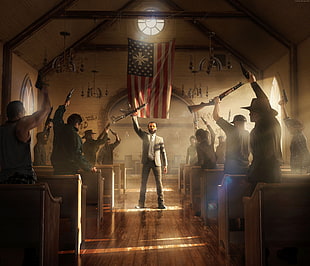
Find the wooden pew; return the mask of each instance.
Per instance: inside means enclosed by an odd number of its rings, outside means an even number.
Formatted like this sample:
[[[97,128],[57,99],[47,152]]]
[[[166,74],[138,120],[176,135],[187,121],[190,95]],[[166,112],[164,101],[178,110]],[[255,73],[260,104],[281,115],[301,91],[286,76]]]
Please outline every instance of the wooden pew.
[[[243,196],[249,196],[250,186],[245,175],[228,175],[224,177],[222,184],[218,188],[218,220],[219,242],[220,251],[227,255],[240,252],[240,248],[243,252],[244,241],[244,217]],[[310,183],[310,174],[293,174],[287,171],[282,174],[281,183]],[[230,250],[233,246],[237,250]]]
[[[98,209],[97,218],[97,225],[98,225],[102,224],[103,220],[103,214],[104,192],[104,176],[103,178],[100,168],[99,171],[96,173],[89,172],[83,171],[81,174],[83,185],[86,185],[87,187],[86,204],[91,205],[96,204]]]
[[[297,174],[289,172],[284,172],[286,173],[282,173],[281,179],[281,183],[310,183],[310,173],[306,174]]]
[[[114,177],[115,179],[114,169],[113,165],[97,165],[96,167],[101,170],[102,175],[104,178],[104,205],[108,206],[108,207],[111,211],[114,207],[114,202],[115,204],[114,197],[115,199],[114,192]]]
[[[42,176],[38,176],[38,182],[43,182],[48,184],[53,195],[62,197],[62,204],[60,212],[60,229],[59,248],[61,251],[66,250],[74,250],[75,254],[79,254],[82,240],[85,236],[86,222],[86,188],[88,187],[82,185],[82,180],[80,174],[74,175],[58,175]]]
[[[190,186],[190,202],[192,209],[194,215],[199,216],[201,215],[201,196],[200,189],[201,191],[200,184],[200,179],[201,177],[204,173],[204,169],[203,169],[199,166],[192,166],[189,168]]]
[[[246,197],[243,199],[245,216],[246,221],[245,226],[245,253],[246,265],[253,266],[272,265],[271,260],[273,257],[272,251],[276,248],[278,249],[288,247],[304,248],[305,246],[309,251],[310,245],[310,198],[309,194],[310,190],[310,183],[273,183],[268,184],[264,183],[259,183],[256,187],[251,197]],[[306,265],[309,261],[309,254],[306,261],[298,261],[298,265]],[[284,264],[275,264],[279,266]]]
[[[58,264],[59,222],[61,198],[57,198],[53,197],[47,184],[20,185],[0,184],[0,265],[14,265],[14,261],[24,254],[19,254],[10,253],[10,258],[5,258],[3,251],[13,250],[17,250],[25,248],[33,248],[39,250],[39,265],[48,265],[53,266]],[[7,264],[4,261],[9,260]]]
[[[184,184],[181,191],[183,195],[188,195],[190,192],[190,171],[192,166],[187,164],[185,164],[183,170],[183,177],[184,183],[182,184]]]
[[[222,184],[218,186],[218,222],[219,244],[219,251],[223,253],[227,256],[236,253],[240,253],[240,250],[243,250],[244,242],[244,219],[243,202],[242,200],[244,196],[248,196],[250,189],[250,185],[247,181],[247,175],[224,175],[222,182]]]
[[[183,193],[184,187],[185,187],[184,172],[184,168],[185,164],[183,163],[181,163],[178,170],[178,188],[179,192]]]
[[[204,169],[203,175],[200,177],[201,209],[201,217],[205,225],[209,225],[213,223],[217,222],[218,214],[218,192],[217,194],[218,185],[222,183],[222,181],[224,174],[224,169]]]
[[[54,175],[54,170],[52,166],[50,165],[46,165],[48,166],[33,166],[34,172],[35,170],[36,175],[44,176],[49,175]]]
[[[115,164],[113,164],[114,176],[114,191],[115,195],[120,196],[122,190],[121,183],[121,168],[120,164],[113,163]]]
[[[125,167],[125,163],[119,163],[121,172],[121,192],[124,193],[125,193],[126,187],[126,173],[127,171]]]

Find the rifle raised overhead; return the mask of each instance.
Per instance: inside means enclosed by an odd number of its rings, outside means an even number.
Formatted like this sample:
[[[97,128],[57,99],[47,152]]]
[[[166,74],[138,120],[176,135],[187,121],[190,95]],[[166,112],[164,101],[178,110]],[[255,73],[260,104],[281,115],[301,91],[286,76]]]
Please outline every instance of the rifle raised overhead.
[[[145,103],[141,105],[136,108],[132,109],[133,110],[124,111],[124,114],[123,114],[119,116],[113,116],[111,117],[112,121],[112,123],[116,123],[118,121],[127,117],[144,108],[148,104],[146,103]]]
[[[196,112],[205,107],[206,106],[210,106],[215,104],[214,102],[214,98],[210,100],[206,103],[202,102],[200,104],[196,105],[192,105],[188,106],[188,108],[191,113]],[[225,91],[218,96],[220,99],[221,100],[225,97],[231,93],[236,90],[244,84],[245,83],[239,82],[238,84]]]

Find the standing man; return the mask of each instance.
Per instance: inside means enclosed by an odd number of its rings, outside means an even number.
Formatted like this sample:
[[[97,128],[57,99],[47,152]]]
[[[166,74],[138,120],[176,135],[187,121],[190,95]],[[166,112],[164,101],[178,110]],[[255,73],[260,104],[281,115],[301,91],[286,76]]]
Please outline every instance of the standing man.
[[[86,140],[83,145],[83,150],[85,157],[91,164],[95,165],[96,161],[96,155],[98,150],[100,146],[106,143],[108,139],[108,135],[109,125],[111,124],[108,124],[103,131],[98,137],[96,140],[92,138],[95,133],[91,130],[86,130],[84,133],[83,139],[84,137]]]
[[[87,161],[82,152],[82,140],[78,133],[78,130],[82,120],[81,116],[78,114],[71,114],[67,120],[67,124],[64,123],[63,116],[66,110],[70,103],[70,100],[66,100],[64,104],[59,106],[55,113],[53,120],[54,126],[53,125],[54,132],[53,149],[51,157],[51,161],[54,169],[54,174],[74,174],[78,173],[80,169],[87,171],[97,172],[97,169]]]
[[[249,145],[250,137],[249,132],[245,129],[245,125],[246,119],[243,115],[235,115],[233,121],[230,123],[224,119],[220,115],[220,101],[219,97],[214,98],[215,105],[213,111],[213,118],[219,126],[226,134],[226,147],[224,167],[224,174],[246,174],[248,170],[249,160]]]
[[[142,130],[139,126],[137,116],[132,116],[133,125],[134,129],[137,134],[143,141],[142,148],[142,165],[143,163],[142,172],[142,176],[140,192],[140,196],[138,204],[136,208],[145,208],[145,197],[148,178],[151,168],[155,177],[158,199],[158,209],[166,209],[164,202],[163,190],[162,181],[162,171],[161,167],[163,166],[164,173],[167,173],[167,167],[168,163],[163,138],[156,135],[157,129],[157,124],[154,122],[148,122],[148,132]]]
[[[115,142],[113,143],[111,143],[111,139],[109,138],[107,138],[107,140],[103,146],[104,147],[101,147],[98,154],[98,158],[97,162],[100,164],[113,164],[114,159],[112,158],[114,157],[113,154],[114,149],[120,144],[121,140],[118,134],[110,129],[110,131],[115,137]]]
[[[30,147],[31,139],[30,130],[37,127],[43,123],[47,116],[51,108],[50,102],[46,85],[42,85],[41,93],[43,94],[42,108],[31,115],[25,116],[25,110],[22,101],[13,101],[9,103],[6,110],[7,116],[7,120],[5,124],[0,127],[0,183],[5,184],[33,184],[37,180],[32,165],[31,152]]]
[[[195,165],[197,162],[198,161],[197,156],[196,142],[196,138],[193,134],[191,137],[190,135],[190,145],[187,149],[186,158],[186,164],[193,165]]]
[[[282,162],[282,156],[280,140],[281,140],[281,128],[277,118],[276,120],[277,111],[271,108],[268,98],[266,95],[257,83],[255,76],[250,72],[248,81],[251,83],[252,88],[255,93],[257,98],[253,98],[249,107],[241,107],[250,111],[250,121],[256,123],[250,134],[250,143],[253,159],[249,169],[249,175],[248,173],[249,180],[252,184],[252,191],[258,182],[265,182],[267,183],[280,182],[281,176],[280,166]]]

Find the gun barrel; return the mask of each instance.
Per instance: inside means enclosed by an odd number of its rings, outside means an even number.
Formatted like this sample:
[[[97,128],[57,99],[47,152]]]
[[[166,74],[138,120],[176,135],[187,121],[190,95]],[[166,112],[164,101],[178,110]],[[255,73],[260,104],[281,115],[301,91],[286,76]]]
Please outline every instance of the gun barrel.
[[[286,104],[288,101],[287,95],[285,89],[283,89],[283,99]]]
[[[73,90],[72,88],[66,97],[66,102],[68,102],[70,100],[75,89],[73,87]]]
[[[188,106],[188,108],[191,113],[196,112],[205,107],[205,106],[209,106],[214,105],[214,104],[213,100],[211,100],[207,103],[203,103],[203,102],[197,105],[192,105]]]

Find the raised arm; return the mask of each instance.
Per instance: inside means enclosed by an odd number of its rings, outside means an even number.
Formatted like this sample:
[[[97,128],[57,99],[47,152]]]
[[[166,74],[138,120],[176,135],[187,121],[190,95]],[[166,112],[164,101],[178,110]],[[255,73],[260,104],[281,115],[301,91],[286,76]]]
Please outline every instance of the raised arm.
[[[134,115],[132,116],[133,126],[135,131],[140,138],[143,138],[143,136],[145,133],[141,128],[139,125],[138,120],[136,115]]]
[[[211,139],[211,145],[214,145],[215,141],[215,137],[216,135],[214,131],[210,125],[208,123],[207,127],[210,133],[210,138],[211,136],[210,141]]]
[[[220,106],[220,101],[219,97],[215,97],[214,100],[214,105],[213,114],[213,118],[216,122],[217,121],[220,119],[219,111],[220,109],[219,104]]]
[[[51,106],[48,94],[47,86],[43,86],[41,92],[43,96],[43,99],[40,110],[37,111],[31,115],[22,117],[18,123],[16,125],[16,135],[19,140],[23,142],[25,142],[29,141],[30,137],[30,130],[37,127],[43,123],[49,112],[51,108]]]
[[[249,73],[249,77],[248,82],[251,83],[251,86],[257,98],[262,99],[268,100],[269,101],[267,96],[262,89],[258,84],[256,81],[256,77],[250,72]]]
[[[104,129],[100,134],[97,139],[97,140],[104,139],[106,140],[108,137],[107,137],[110,125],[110,123],[108,123],[105,127]]]

